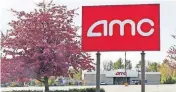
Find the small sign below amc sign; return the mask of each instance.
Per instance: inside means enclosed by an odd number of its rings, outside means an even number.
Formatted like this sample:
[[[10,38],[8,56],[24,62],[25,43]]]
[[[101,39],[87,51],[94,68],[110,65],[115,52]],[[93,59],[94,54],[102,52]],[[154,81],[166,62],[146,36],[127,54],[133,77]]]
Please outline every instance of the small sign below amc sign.
[[[160,49],[160,5],[158,4],[136,4],[134,5],[122,5],[102,6],[83,6],[82,9],[82,50],[85,51],[159,51]]]

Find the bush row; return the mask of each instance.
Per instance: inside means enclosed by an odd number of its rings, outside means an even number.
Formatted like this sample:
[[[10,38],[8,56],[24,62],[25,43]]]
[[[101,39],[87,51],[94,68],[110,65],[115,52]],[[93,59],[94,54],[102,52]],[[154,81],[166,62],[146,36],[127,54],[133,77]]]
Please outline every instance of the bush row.
[[[50,92],[96,92],[96,88],[87,88],[83,89],[73,89],[65,90],[61,90],[49,91]],[[4,92],[44,92],[42,91],[37,91],[33,90],[35,91],[27,90],[14,91],[16,90],[12,91],[1,91]],[[100,92],[105,92],[105,90],[104,89],[100,89]]]
[[[176,82],[176,77],[171,77],[171,76],[167,78],[165,77],[161,77],[161,83],[164,84],[175,84]]]

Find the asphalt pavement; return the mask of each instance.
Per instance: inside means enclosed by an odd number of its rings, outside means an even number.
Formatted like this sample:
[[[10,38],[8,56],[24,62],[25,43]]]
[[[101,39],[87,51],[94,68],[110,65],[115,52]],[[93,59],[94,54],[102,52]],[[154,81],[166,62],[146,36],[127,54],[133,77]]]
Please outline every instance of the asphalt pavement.
[[[121,85],[101,85],[100,87],[105,89],[106,92],[141,92],[141,86],[139,85],[131,85],[127,86]],[[147,85],[145,86],[146,90],[146,92],[176,92],[176,84],[168,84],[166,85]],[[4,88],[1,88],[1,91],[19,90],[44,90],[44,87],[8,87]],[[82,88],[91,88],[96,86],[53,86],[55,87],[50,87],[50,90],[65,90],[79,88],[79,89]]]

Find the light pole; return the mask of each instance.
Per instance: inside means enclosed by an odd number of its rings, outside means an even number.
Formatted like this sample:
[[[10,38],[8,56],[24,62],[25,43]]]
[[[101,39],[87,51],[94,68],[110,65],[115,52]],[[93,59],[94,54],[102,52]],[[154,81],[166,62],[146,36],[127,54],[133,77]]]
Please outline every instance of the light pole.
[[[139,77],[139,64],[137,65],[138,73],[138,79]]]
[[[125,81],[125,85],[127,82],[127,76],[126,63],[126,50],[125,53],[125,74],[126,72],[125,78],[126,76]]]

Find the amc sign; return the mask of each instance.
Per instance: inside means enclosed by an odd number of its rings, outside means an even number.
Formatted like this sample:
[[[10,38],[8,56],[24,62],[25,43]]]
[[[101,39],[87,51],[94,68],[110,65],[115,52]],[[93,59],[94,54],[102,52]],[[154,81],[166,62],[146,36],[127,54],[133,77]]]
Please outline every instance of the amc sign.
[[[138,5],[124,5],[104,6],[83,6],[82,9],[82,19],[83,17],[82,24],[82,50],[85,51],[156,51],[160,50],[160,9],[159,4],[142,4]]]
[[[125,72],[117,72],[116,75],[127,75],[127,73]]]

